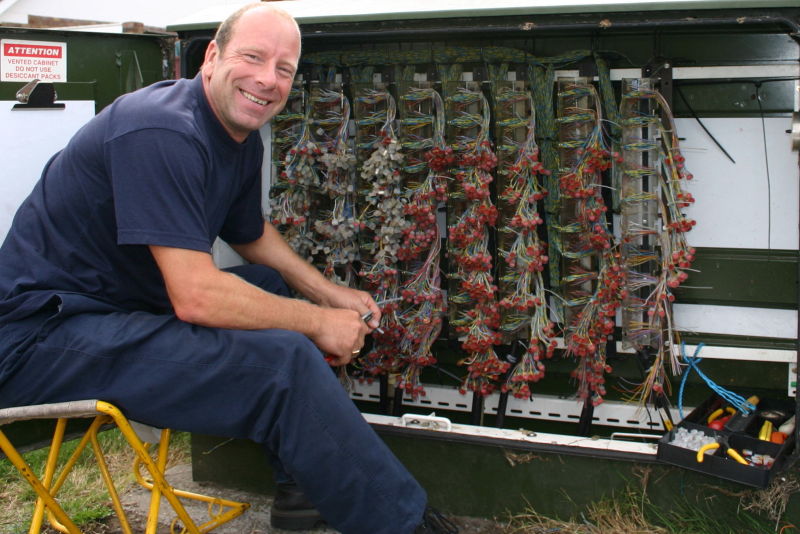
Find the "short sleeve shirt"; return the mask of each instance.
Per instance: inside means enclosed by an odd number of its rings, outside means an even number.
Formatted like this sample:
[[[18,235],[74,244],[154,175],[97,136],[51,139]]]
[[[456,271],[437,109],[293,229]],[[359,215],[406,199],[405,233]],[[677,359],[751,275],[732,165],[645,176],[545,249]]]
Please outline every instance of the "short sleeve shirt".
[[[38,183],[19,209],[0,251],[0,321],[17,319],[32,314],[55,297],[88,296],[123,310],[145,310],[159,313],[171,311],[164,281],[148,248],[149,244],[209,252],[217,236],[231,243],[246,243],[258,239],[264,231],[260,197],[263,144],[255,131],[242,144],[231,139],[207,103],[199,74],[195,79],[164,81],[121,97],[88,122],[61,151],[49,161]]]

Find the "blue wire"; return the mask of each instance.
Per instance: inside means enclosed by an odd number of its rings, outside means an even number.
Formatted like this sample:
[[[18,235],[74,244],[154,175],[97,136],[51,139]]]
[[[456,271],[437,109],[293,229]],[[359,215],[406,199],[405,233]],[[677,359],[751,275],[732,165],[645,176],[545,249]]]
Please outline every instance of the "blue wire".
[[[685,385],[691,370],[694,369],[697,373],[715,393],[721,397],[739,411],[746,415],[754,411],[756,406],[737,394],[723,388],[705,375],[700,369],[698,365],[702,360],[698,355],[701,349],[705,346],[702,342],[698,344],[692,357],[688,357],[685,352],[685,342],[681,342],[681,355],[683,359],[688,365],[682,376],[679,389],[678,404],[678,408],[681,419],[684,419],[682,404]]]

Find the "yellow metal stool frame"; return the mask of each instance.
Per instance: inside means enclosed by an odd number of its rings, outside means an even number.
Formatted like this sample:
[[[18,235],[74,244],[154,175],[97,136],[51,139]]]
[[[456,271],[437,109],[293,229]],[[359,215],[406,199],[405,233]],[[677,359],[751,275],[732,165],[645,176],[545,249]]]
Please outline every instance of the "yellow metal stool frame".
[[[45,512],[51,524],[56,530],[69,534],[82,534],[80,530],[66,514],[55,498],[87,444],[91,443],[100,471],[111,497],[114,508],[124,534],[133,534],[108,469],[97,435],[103,426],[112,423],[116,424],[136,455],[134,462],[134,474],[137,481],[152,492],[145,534],[156,534],[161,496],[165,497],[177,516],[170,528],[172,532],[199,534],[207,532],[239,516],[248,508],[248,504],[198,494],[175,489],[165,480],[164,471],[166,467],[170,433],[169,429],[161,430],[156,459],[151,458],[150,444],[143,441],[120,410],[110,403],[97,400],[77,401],[0,409],[0,427],[15,421],[38,419],[57,419],[55,430],[44,473],[41,479],[34,473],[4,433],[0,429],[0,449],[33,488],[38,496],[28,534],[40,534]],[[95,418],[54,482],[55,474],[67,422],[70,418]],[[198,526],[189,515],[181,502],[181,498],[207,502],[210,519]],[[143,466],[152,479],[146,480],[141,472]],[[183,525],[182,530],[176,530],[177,521]]]

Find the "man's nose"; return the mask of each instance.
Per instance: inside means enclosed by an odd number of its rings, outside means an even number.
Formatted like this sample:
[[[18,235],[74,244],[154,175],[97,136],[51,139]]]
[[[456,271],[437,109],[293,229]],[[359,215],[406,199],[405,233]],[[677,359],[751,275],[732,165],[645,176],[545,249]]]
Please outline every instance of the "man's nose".
[[[260,69],[258,74],[256,78],[256,81],[267,89],[271,89],[274,88],[277,82],[277,76],[276,67],[273,65],[268,65],[261,69]]]

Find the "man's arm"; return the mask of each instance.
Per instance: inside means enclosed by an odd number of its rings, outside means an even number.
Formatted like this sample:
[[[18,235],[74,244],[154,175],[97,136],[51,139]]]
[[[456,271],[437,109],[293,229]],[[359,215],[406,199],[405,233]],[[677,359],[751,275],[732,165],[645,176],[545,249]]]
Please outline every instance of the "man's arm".
[[[221,328],[246,329],[280,328],[296,331],[307,335],[321,350],[337,357],[337,364],[347,363],[352,356],[352,352],[362,347],[364,337],[369,330],[356,310],[324,307],[300,300],[281,297],[264,291],[233,274],[219,270],[214,264],[210,253],[168,247],[150,246],[151,251],[163,275],[170,300],[177,316],[182,320],[198,325]]]
[[[249,243],[232,246],[240,255],[250,262],[269,266],[280,272],[286,282],[309,300],[322,306],[351,309],[363,315],[372,311],[371,328],[377,328],[380,320],[380,310],[368,293],[347,288],[333,283],[327,279],[313,266],[295,253],[272,225],[266,221],[262,235],[258,240]]]

